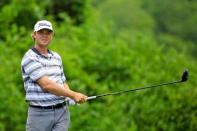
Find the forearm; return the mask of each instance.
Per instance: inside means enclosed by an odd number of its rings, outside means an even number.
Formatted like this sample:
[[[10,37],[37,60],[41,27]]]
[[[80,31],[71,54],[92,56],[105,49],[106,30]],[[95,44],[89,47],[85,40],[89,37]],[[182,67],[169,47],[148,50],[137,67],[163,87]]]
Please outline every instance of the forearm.
[[[75,94],[75,92],[69,89],[67,85],[66,87],[68,88],[65,88],[65,84],[63,85],[58,84],[53,81],[48,79],[48,77],[44,76],[45,77],[41,78],[37,81],[39,85],[40,85],[42,89],[46,91],[56,95],[59,96],[63,96],[67,97],[74,98]]]
[[[51,80],[49,80],[47,76],[45,76],[41,77],[41,78],[37,80],[37,82],[42,88],[42,89],[47,91],[58,96],[62,96],[69,97],[79,103],[82,103],[86,101],[87,96],[86,96],[83,94],[70,90],[67,84],[66,83],[63,85],[58,84],[55,82]]]
[[[63,86],[64,88],[70,90],[70,89],[67,83],[64,83]]]
[[[58,96],[63,96],[73,98],[75,94],[76,93],[68,88],[65,88],[58,84],[54,82],[51,82],[47,89],[47,91],[54,94]]]

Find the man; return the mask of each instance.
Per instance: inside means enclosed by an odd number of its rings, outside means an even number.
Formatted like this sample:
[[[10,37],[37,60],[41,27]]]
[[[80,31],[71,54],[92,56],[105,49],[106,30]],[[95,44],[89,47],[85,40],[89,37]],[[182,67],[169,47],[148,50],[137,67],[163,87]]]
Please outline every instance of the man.
[[[53,28],[50,22],[45,20],[41,20],[36,23],[34,27],[34,31],[32,37],[34,40],[35,44],[32,48],[27,51],[22,60],[21,65],[22,74],[24,83],[24,87],[26,92],[26,100],[29,104],[27,121],[26,126],[26,131],[64,131],[68,130],[70,120],[69,111],[67,107],[65,102],[65,98],[68,97],[72,99],[77,103],[82,103],[86,101],[87,96],[83,94],[74,91],[70,89],[66,82],[66,79],[64,75],[61,57],[55,52],[48,49],[48,46],[52,39],[53,35]]]

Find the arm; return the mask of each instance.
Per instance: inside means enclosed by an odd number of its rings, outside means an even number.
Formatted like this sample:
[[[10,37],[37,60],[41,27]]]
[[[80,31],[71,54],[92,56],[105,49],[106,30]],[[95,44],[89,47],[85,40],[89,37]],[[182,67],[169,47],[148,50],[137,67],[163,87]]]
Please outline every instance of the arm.
[[[49,80],[47,76],[44,76],[40,78],[37,81],[37,83],[41,86],[43,90],[47,91],[58,96],[62,96],[69,97],[72,99],[73,99],[78,103],[82,103],[86,101],[87,96],[84,95],[80,93],[70,90],[67,84],[64,84],[64,87],[63,87],[60,85],[56,83],[51,80]]]
[[[82,103],[77,101],[80,101],[81,98],[79,97],[82,96],[83,98],[84,94],[78,93],[80,92],[74,92],[76,93],[75,98],[69,97],[73,99],[78,103]],[[64,83],[64,87],[66,90],[70,90],[70,89],[67,83]],[[85,102],[86,101],[88,97],[86,96],[85,96],[85,100],[82,100],[82,102]]]

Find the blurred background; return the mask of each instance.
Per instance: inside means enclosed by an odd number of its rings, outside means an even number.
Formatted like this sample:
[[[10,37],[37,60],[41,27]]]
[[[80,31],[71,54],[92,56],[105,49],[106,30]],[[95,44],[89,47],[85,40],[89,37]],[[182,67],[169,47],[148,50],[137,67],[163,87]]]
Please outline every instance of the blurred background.
[[[90,101],[79,106],[70,106],[71,120],[70,131],[167,131],[192,131],[197,130],[197,65],[197,1],[191,0],[94,0],[46,0],[42,1],[38,0],[0,0],[0,89],[1,93],[0,98],[0,131],[24,131],[28,106],[25,100],[25,93],[21,74],[20,65],[21,60],[25,52],[34,45],[31,35],[35,22],[39,20],[46,19],[53,23],[55,35],[49,49],[58,52],[61,56],[63,61],[65,74],[71,89],[84,93],[90,96],[105,93],[129,89],[171,81],[179,80],[183,70],[187,67],[190,72],[189,81],[186,83],[153,89],[143,90],[118,96],[112,96]]]

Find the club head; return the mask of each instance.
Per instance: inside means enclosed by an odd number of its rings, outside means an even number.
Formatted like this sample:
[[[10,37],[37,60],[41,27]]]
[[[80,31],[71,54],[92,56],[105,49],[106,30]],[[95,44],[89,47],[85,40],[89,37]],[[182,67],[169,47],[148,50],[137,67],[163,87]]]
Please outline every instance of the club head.
[[[181,78],[181,82],[184,82],[188,80],[189,73],[188,69],[185,69],[183,73]]]

